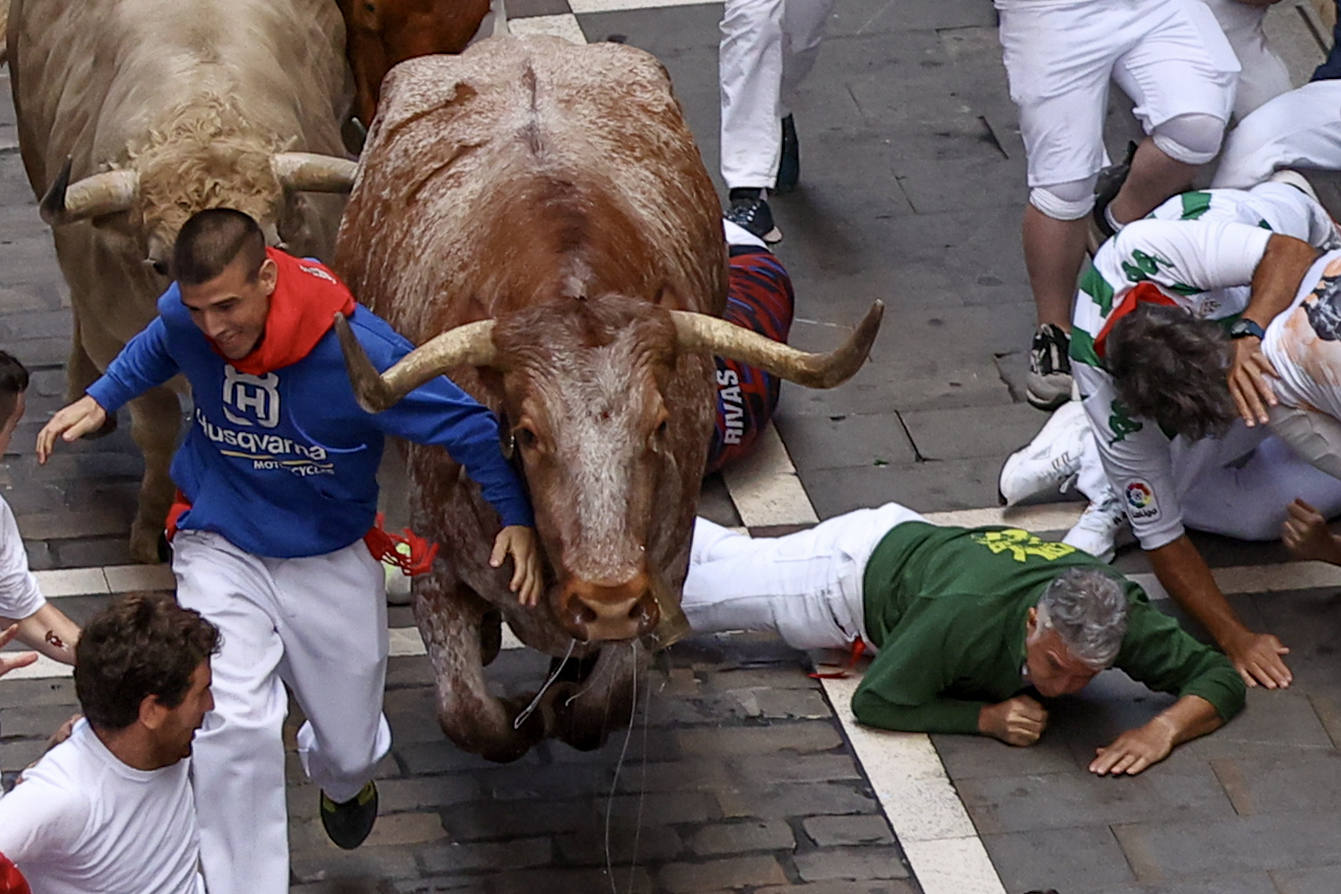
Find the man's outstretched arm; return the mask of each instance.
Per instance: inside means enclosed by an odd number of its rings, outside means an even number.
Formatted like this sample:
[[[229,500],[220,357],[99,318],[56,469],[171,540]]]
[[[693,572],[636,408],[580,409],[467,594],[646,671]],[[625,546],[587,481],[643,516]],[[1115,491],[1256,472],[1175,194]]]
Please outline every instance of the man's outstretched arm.
[[[1200,696],[1188,695],[1179,699],[1171,706],[1140,727],[1122,733],[1110,744],[1096,749],[1096,756],[1089,766],[1089,770],[1098,775],[1135,775],[1167,757],[1174,747],[1211,732],[1223,725],[1224,721],[1211,703]]]
[[[1147,551],[1153,569],[1162,586],[1177,603],[1197,620],[1220,646],[1248,686],[1262,685],[1270,689],[1287,687],[1292,681],[1292,674],[1282,657],[1290,651],[1274,635],[1253,632],[1244,625],[1227,601],[1200,553],[1185,533],[1166,545]]]

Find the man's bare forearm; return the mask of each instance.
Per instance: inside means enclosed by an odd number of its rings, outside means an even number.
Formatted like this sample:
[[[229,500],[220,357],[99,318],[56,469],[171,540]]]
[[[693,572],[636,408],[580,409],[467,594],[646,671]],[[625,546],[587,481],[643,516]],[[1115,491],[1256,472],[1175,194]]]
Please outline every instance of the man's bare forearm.
[[[1224,721],[1211,703],[1200,696],[1188,695],[1180,698],[1172,705],[1154,718],[1151,722],[1168,724],[1172,731],[1172,746],[1177,746],[1214,731],[1223,725]]]
[[[1252,321],[1264,328],[1278,315],[1288,309],[1297,294],[1302,279],[1319,255],[1318,250],[1305,241],[1274,233],[1270,238],[1262,258],[1256,266],[1251,284],[1251,298],[1241,317]]]
[[[69,664],[74,664],[74,648],[80,633],[79,627],[51,603],[46,603],[32,615],[19,621],[17,639],[30,648],[54,660]]]
[[[1147,553],[1156,577],[1172,598],[1198,621],[1221,647],[1227,650],[1235,638],[1249,632],[1230,606],[1215,581],[1211,571],[1187,535],[1183,534],[1172,542]]]

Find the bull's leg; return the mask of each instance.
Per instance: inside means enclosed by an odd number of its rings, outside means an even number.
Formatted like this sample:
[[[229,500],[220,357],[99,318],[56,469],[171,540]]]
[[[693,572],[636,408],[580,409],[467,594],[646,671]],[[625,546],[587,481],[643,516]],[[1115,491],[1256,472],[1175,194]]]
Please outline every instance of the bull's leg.
[[[67,360],[66,371],[66,404],[72,403],[83,397],[87,389],[100,375],[100,371],[84,347],[79,319],[79,314],[76,309],[74,316],[72,346]],[[107,422],[99,429],[85,436],[88,440],[112,433],[117,428],[117,418],[115,414],[108,414]]]
[[[552,735],[579,750],[592,750],[604,744],[611,731],[627,727],[634,707],[634,685],[636,676],[638,693],[649,692],[645,682],[650,666],[650,655],[640,643],[608,644],[602,648],[589,675],[579,683],[566,685],[564,693],[553,701]]]
[[[159,546],[163,534],[165,520],[173,498],[174,488],[169,472],[171,458],[176,444],[181,418],[181,411],[176,393],[164,387],[157,387],[131,402],[132,436],[144,456],[145,471],[141,486],[137,511],[131,532],[130,551],[135,561],[151,563],[160,561]]]
[[[521,758],[544,734],[544,723],[539,713],[531,715],[518,731],[513,728],[514,709],[489,693],[484,676],[481,630],[489,606],[462,586],[436,576],[429,580],[416,582],[414,606],[416,621],[425,640],[437,683],[438,720],[445,734],[462,749],[494,761],[505,762]]]

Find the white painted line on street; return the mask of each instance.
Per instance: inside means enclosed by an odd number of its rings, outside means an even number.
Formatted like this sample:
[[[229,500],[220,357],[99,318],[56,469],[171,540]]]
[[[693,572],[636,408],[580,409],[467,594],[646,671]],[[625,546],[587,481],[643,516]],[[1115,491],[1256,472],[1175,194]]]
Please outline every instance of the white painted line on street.
[[[927,894],[1005,894],[1004,888],[928,736],[877,730],[858,725],[849,707],[858,677],[821,681],[838,718],[923,891]],[[771,425],[761,437],[756,452],[738,467],[738,472],[724,471],[728,491],[744,524],[754,526],[807,523],[818,520],[777,432]],[[999,524],[997,519],[985,522],[943,521],[946,515],[965,520],[969,515],[940,513],[939,523]]]
[[[623,11],[691,5],[719,4],[720,0],[570,0],[569,5],[574,14]],[[509,20],[509,28],[513,27],[517,20]]]

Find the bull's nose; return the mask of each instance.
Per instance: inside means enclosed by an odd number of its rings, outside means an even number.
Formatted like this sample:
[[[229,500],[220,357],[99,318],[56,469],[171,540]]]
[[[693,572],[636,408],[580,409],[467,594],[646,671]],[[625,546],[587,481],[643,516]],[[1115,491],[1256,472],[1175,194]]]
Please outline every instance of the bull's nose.
[[[588,642],[629,639],[649,633],[659,621],[659,608],[651,593],[647,575],[641,573],[626,582],[612,587],[579,580],[570,580],[563,589],[559,609],[560,620],[568,631],[577,639]]]

